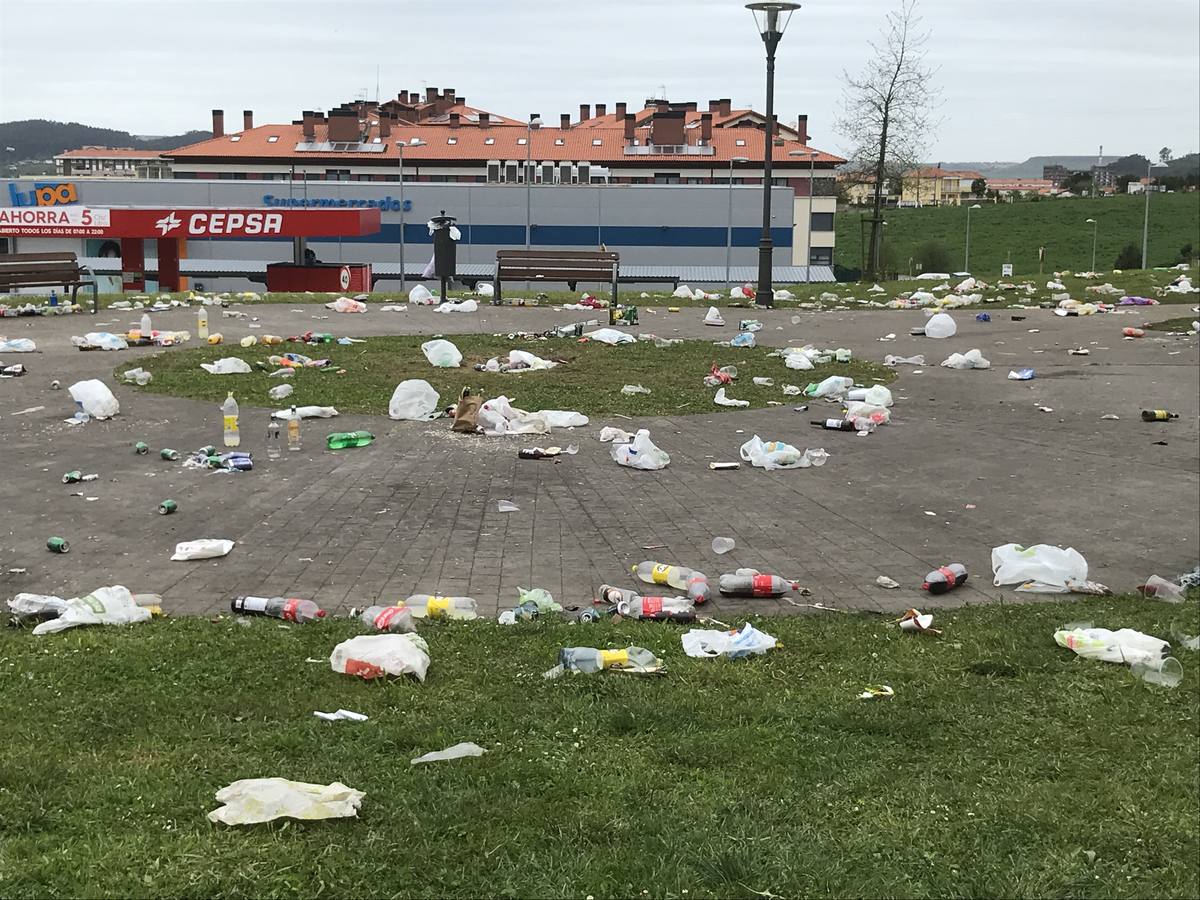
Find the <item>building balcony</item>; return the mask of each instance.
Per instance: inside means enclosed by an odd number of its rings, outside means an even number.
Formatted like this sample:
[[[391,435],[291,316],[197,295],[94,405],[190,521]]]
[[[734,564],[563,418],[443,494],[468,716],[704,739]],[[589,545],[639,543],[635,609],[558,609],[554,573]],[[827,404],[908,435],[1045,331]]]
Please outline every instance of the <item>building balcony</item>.
[[[694,145],[648,144],[646,145],[627,145],[622,149],[625,156],[633,156],[680,155],[685,156],[712,156],[716,152],[711,145]]]

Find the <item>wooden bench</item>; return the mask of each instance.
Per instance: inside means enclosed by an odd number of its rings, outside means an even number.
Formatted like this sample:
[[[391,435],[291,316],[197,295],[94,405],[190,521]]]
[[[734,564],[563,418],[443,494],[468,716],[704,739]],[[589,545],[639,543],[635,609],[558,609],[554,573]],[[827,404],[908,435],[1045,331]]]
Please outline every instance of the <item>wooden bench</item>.
[[[75,252],[32,252],[0,255],[0,296],[15,288],[38,287],[56,287],[71,288],[71,302],[74,304],[79,286],[90,286],[93,294],[92,307],[93,315],[98,311],[98,288],[94,275],[88,267],[79,264]]]
[[[610,311],[616,307],[618,301],[619,253],[610,251],[530,250],[498,250],[494,282],[494,303],[502,302],[502,284],[504,280],[546,281],[565,282],[573,292],[580,281],[610,283],[612,296]]]

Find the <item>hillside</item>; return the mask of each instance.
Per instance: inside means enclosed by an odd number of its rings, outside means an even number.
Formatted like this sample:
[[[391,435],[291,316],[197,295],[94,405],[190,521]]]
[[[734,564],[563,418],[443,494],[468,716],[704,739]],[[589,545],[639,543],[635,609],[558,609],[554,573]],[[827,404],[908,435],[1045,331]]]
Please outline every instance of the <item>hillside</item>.
[[[89,145],[159,150],[176,148],[211,137],[209,132],[193,131],[185,134],[144,139],[124,131],[95,127],[73,122],[66,123],[40,119],[0,123],[0,165],[29,160],[46,160],[63,151]]]
[[[986,178],[1041,178],[1044,165],[1062,165],[1072,171],[1088,171],[1098,158],[1094,155],[1051,155],[1033,156],[1021,162],[987,161],[943,162],[942,167],[952,170],[971,170],[980,172]],[[1106,153],[1102,160],[1107,164],[1115,161],[1120,157]]]
[[[971,214],[971,271],[985,275],[998,275],[1002,262],[1013,261],[1017,277],[1035,275],[1038,271],[1038,247],[1045,246],[1044,272],[1066,269],[1081,271],[1091,267],[1092,226],[1085,222],[1089,217],[1097,220],[1097,269],[1110,269],[1122,247],[1131,242],[1141,248],[1144,200],[1136,195],[1094,199],[1084,198],[996,204],[987,203]],[[961,207],[886,209],[885,252],[901,273],[909,273],[909,259],[923,241],[938,240],[947,248],[955,270],[963,267],[966,209]],[[1152,266],[1174,265],[1184,244],[1200,249],[1200,192],[1152,195],[1150,203],[1149,261]],[[848,269],[859,269],[861,257],[860,209],[838,212],[836,263]]]

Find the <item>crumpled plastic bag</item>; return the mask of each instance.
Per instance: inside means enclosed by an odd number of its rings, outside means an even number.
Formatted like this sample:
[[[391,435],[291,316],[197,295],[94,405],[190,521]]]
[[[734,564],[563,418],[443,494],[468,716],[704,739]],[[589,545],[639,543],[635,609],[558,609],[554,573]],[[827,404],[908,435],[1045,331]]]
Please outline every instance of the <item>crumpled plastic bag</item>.
[[[483,297],[493,297],[495,292],[493,283],[487,282],[480,282],[476,288],[476,292]]]
[[[434,310],[438,313],[470,313],[478,311],[478,303],[475,299],[469,298],[460,302],[450,301],[444,302]]]
[[[325,304],[326,308],[339,313],[367,313],[367,304],[363,302],[345,297],[339,297],[334,301]]]
[[[396,676],[411,674],[423,683],[430,663],[427,642],[415,633],[387,633],[357,636],[337,644],[329,657],[332,671],[356,676],[369,680],[387,675]]]
[[[753,332],[748,331],[740,333],[730,341],[730,346],[740,348],[752,348],[756,346],[756,338]]]
[[[36,345],[33,340],[24,338],[6,339],[0,338],[0,352],[8,353],[29,352],[36,352]]]
[[[291,781],[281,778],[256,778],[238,780],[216,792],[215,799],[225,805],[206,814],[209,821],[228,825],[257,824],[284,817],[302,820],[314,820],[343,817],[355,817],[365,793],[351,788],[339,782],[325,785]]]
[[[228,554],[234,546],[234,542],[226,539],[201,539],[197,540],[177,543],[174,554],[171,558],[172,561],[182,561],[206,559],[221,557]]]
[[[251,366],[244,360],[234,357],[227,357],[212,363],[201,363],[200,367],[210,374],[222,375],[235,374],[247,374],[252,371]]]
[[[440,395],[427,381],[420,379],[409,379],[398,384],[389,402],[388,412],[390,419],[421,421],[428,420],[436,417],[439,407]]]
[[[612,345],[627,343],[636,343],[636,338],[631,334],[610,328],[602,328],[595,331],[585,334],[590,340]]]
[[[749,401],[726,397],[725,388],[721,387],[714,396],[714,404],[721,406],[738,408],[747,407],[750,405]]]
[[[685,285],[680,285],[672,292],[672,297],[682,299],[693,299],[693,294],[692,290],[688,285],[684,284]]]
[[[778,469],[816,467],[823,466],[829,455],[823,448],[807,449],[802,452],[792,445],[778,441],[764,442],[755,434],[751,439],[741,446],[739,453],[742,460],[749,462],[753,466],[770,470]]]
[[[428,289],[422,285],[419,284],[410,289],[408,297],[409,302],[415,305],[433,305],[435,301],[434,297]]]
[[[926,337],[937,339],[943,339],[951,337],[957,332],[957,324],[951,316],[945,313],[937,313],[929,318],[925,326],[924,332]]]
[[[91,332],[81,336],[71,336],[71,344],[80,349],[110,351],[123,350],[128,348],[128,344],[124,337],[108,332]]]
[[[684,652],[690,657],[699,658],[709,658],[723,656],[734,659],[754,654],[763,654],[777,645],[776,638],[754,628],[750,623],[746,623],[741,630],[720,631],[712,630],[692,629],[682,635],[681,640]]]
[[[63,601],[59,598],[39,598],[44,608],[59,609],[59,615],[38,625],[32,630],[34,635],[49,634],[84,625],[116,625],[133,624],[149,620],[152,612],[147,608],[138,606],[127,588],[120,585],[99,588],[83,597]],[[30,612],[29,595],[20,594],[9,602],[10,612]]]
[[[461,353],[452,342],[442,339],[436,339],[422,344],[421,349],[426,358],[433,366],[445,368],[459,367],[463,358]]]
[[[990,362],[983,357],[979,349],[971,349],[965,354],[953,353],[941,363],[941,366],[959,370],[980,369],[990,369]]]
[[[311,405],[295,407],[295,415],[301,420],[309,418],[329,418],[339,416],[339,412],[336,408]],[[272,418],[287,421],[292,418],[292,409],[288,408],[272,412]]]
[[[837,375],[828,377],[821,382],[804,391],[807,396],[815,398],[828,398],[835,399],[843,396],[853,388],[853,378]]]
[[[1039,544],[1027,548],[1014,543],[993,548],[991,558],[995,586],[1018,584],[1017,591],[1044,593],[1066,593],[1079,589],[1088,591],[1088,564],[1082,555],[1072,548],[1063,549],[1055,546]]]
[[[611,448],[611,455],[614,461],[623,466],[645,470],[660,470],[670,464],[670,456],[654,444],[647,429],[638,429],[632,442],[620,444],[614,443]]]
[[[586,426],[590,421],[588,417],[576,411],[556,410],[542,410],[532,415],[542,417],[549,428],[569,428]]]
[[[1073,650],[1078,655],[1085,658],[1125,664],[1152,663],[1163,659],[1170,651],[1170,643],[1134,630],[1126,628],[1113,631],[1101,628],[1077,627],[1070,629],[1062,629],[1054,632],[1054,639],[1059,646]]]
[[[632,440],[634,436],[632,433],[616,427],[603,427],[598,438],[602,442],[626,443]]]
[[[558,410],[545,410],[530,412],[514,407],[505,395],[481,403],[477,421],[486,436],[495,436],[505,434],[546,434],[553,428],[583,427],[589,423],[588,417],[574,411]]]
[[[90,379],[77,382],[68,388],[71,398],[82,406],[84,411],[90,416],[97,419],[107,419],[118,414],[120,409],[119,403],[108,387],[98,379]]]
[[[892,367],[904,364],[916,366],[923,366],[926,364],[924,354],[911,357],[903,357],[892,355],[885,356],[884,361],[885,365]]]
[[[483,755],[488,751],[473,742],[461,742],[443,750],[427,753],[409,761],[413,765],[441,761],[447,761],[470,757],[478,757]]]

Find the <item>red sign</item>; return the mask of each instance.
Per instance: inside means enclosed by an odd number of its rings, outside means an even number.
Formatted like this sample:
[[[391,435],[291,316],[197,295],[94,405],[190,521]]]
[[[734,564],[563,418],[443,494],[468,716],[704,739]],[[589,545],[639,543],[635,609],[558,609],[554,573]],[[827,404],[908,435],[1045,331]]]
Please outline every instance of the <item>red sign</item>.
[[[72,208],[69,216],[66,210],[13,208],[0,208],[0,235],[59,237],[172,238],[350,237],[376,233],[382,228],[380,209],[291,210],[261,209],[218,209]]]

